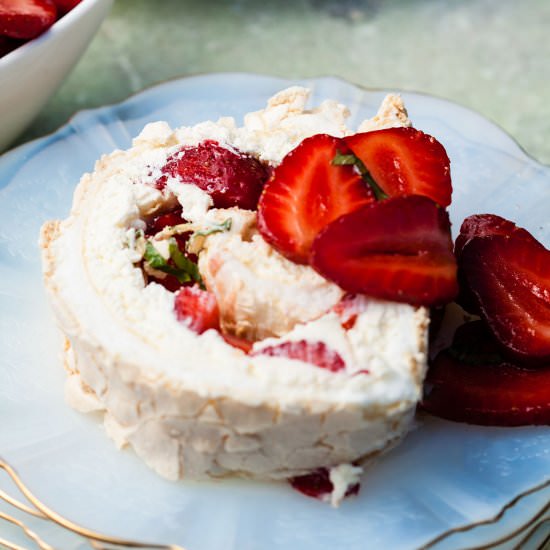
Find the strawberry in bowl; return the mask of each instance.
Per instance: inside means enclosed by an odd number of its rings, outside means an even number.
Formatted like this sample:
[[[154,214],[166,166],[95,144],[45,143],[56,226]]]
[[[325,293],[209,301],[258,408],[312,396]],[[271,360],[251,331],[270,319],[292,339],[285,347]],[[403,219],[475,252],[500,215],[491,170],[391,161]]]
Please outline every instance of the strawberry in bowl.
[[[0,0],[0,7],[0,89],[0,109],[3,115],[0,131],[0,149],[4,149],[18,136],[40,111],[61,84],[66,76],[79,59],[94,36],[108,12],[113,0],[36,0]],[[44,60],[56,60],[46,65]],[[35,85],[39,74],[40,86]]]
[[[0,0],[0,58],[27,41],[37,37],[46,31],[61,17],[73,9],[82,0]]]

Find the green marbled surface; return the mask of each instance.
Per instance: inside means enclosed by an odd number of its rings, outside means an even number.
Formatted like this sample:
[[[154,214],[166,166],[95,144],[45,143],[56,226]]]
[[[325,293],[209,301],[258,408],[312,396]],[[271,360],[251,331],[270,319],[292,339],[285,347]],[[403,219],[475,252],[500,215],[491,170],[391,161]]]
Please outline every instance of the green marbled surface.
[[[514,137],[526,151],[542,162],[550,163],[550,0],[479,0],[447,1],[425,0],[273,0],[269,2],[257,0],[116,0],[113,9],[74,71],[17,143],[52,132],[78,110],[120,101],[129,95],[160,81],[198,73],[224,71],[243,71],[292,78],[335,75],[365,86],[421,91],[453,100],[476,110],[499,124]]]

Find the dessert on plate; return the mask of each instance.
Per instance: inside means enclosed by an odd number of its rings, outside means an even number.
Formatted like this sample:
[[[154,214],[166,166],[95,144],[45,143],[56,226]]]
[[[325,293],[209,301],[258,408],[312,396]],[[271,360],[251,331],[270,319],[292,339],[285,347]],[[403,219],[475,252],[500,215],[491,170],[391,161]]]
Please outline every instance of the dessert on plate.
[[[442,146],[433,138],[412,128],[400,96],[387,95],[375,116],[353,129],[346,127],[347,107],[329,99],[314,109],[307,109],[308,90],[293,86],[271,97],[265,109],[247,114],[241,127],[230,117],[173,130],[164,122],[148,124],[127,151],[116,151],[99,159],[93,173],[82,176],[68,219],[44,223],[41,234],[44,279],[59,325],[65,337],[66,398],[80,412],[102,411],[107,432],[120,448],[129,444],[150,467],[167,479],[239,476],[260,479],[297,479],[325,472],[332,488],[329,498],[336,504],[356,484],[362,464],[392,447],[410,430],[427,368],[428,306],[450,302],[458,290],[447,213],[451,192],[449,161]]]

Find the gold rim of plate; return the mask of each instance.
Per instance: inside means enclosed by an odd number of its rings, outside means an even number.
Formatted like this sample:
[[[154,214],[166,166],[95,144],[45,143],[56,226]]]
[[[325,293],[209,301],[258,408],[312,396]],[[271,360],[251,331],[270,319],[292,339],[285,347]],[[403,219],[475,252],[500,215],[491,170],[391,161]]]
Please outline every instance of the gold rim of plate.
[[[187,550],[181,546],[174,544],[156,544],[104,535],[77,524],[55,512],[38,499],[24,483],[14,468],[4,460],[0,459],[0,469],[7,473],[10,479],[25,498],[28,503],[23,503],[0,489],[0,499],[13,507],[26,514],[57,525],[62,529],[79,536],[89,543],[91,547],[97,550],[106,550],[107,546],[119,548],[136,548],[160,550]],[[453,535],[466,532],[475,528],[495,524],[503,518],[505,514],[527,496],[532,495],[550,486],[550,479],[520,493],[501,508],[496,514],[489,518],[449,529],[438,535],[422,546],[417,550],[430,550]],[[550,521],[550,517],[543,517],[550,509],[550,501],[533,515],[530,520],[493,542],[471,548],[471,550],[478,550],[494,548],[511,540],[523,534],[524,536],[514,548],[521,549],[532,539],[541,526],[546,526]],[[4,512],[0,511],[0,523],[4,521],[15,525],[21,529],[25,536],[31,540],[42,550],[54,550],[54,548],[33,531],[21,520]],[[27,550],[21,546],[0,537],[0,547],[4,547],[10,550]],[[542,542],[538,549],[543,550],[550,541],[550,533]]]

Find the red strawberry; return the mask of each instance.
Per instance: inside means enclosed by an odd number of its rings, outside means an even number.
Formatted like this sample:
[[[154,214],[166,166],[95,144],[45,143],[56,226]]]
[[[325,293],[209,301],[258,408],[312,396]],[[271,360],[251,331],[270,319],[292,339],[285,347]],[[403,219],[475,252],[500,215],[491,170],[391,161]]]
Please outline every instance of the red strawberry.
[[[455,243],[455,256],[459,257],[465,245],[473,238],[485,237],[493,235],[505,235],[520,234],[528,237],[532,237],[525,229],[519,228],[512,222],[499,216],[491,214],[478,214],[467,217],[463,222],[461,226],[460,231]]]
[[[438,305],[451,301],[457,293],[456,264],[452,249],[449,218],[446,212],[427,197],[412,195],[404,197],[397,197],[374,203],[339,218],[324,229],[313,243],[311,259],[312,266],[322,275],[336,283],[349,292],[366,294],[376,298],[409,303],[415,305]]]
[[[229,208],[235,206],[245,209],[255,210],[265,182],[269,176],[269,169],[252,156],[220,146],[216,141],[206,140],[198,145],[185,147],[168,159],[167,163],[161,171],[165,174],[157,182],[157,187],[161,189],[165,186],[167,176],[171,176],[185,183],[193,183],[212,196],[215,208]]]
[[[0,0],[0,35],[4,35],[12,38],[21,39],[31,39],[36,37],[41,34],[51,26],[57,20],[57,12],[55,4],[52,0]]]
[[[154,235],[164,229],[164,228],[181,224],[186,223],[186,221],[182,216],[182,208],[179,206],[173,210],[156,216],[152,219],[151,219],[147,225],[146,232],[147,235]]]
[[[252,355],[267,355],[299,360],[309,363],[321,368],[327,369],[333,372],[337,372],[345,369],[345,362],[338,353],[330,349],[322,342],[309,342],[304,339],[299,341],[288,341],[273,346],[269,346],[253,353]]]
[[[435,415],[452,420],[474,424],[510,426],[537,424],[550,424],[550,365],[534,370],[528,370],[502,359],[500,348],[483,322],[475,321],[462,326],[457,330],[452,347],[440,352],[428,371],[425,395],[422,404],[422,408]]]
[[[14,50],[24,43],[23,41],[10,38],[6,36],[0,36],[0,58]]]
[[[53,0],[57,7],[59,14],[62,15],[67,13],[73,9],[77,5],[82,1],[80,0]]]
[[[319,134],[306,139],[285,157],[282,162],[274,171],[262,194],[258,207],[258,228],[264,239],[283,255],[297,263],[308,264],[309,253],[312,242],[321,229],[340,216],[353,211],[375,199],[372,192],[352,166],[336,166],[332,162],[337,154],[350,152],[342,139],[323,134]]]
[[[319,468],[308,474],[291,478],[288,480],[292,487],[303,494],[310,497],[321,499],[331,494],[334,488],[330,478],[330,471],[326,468]],[[345,494],[345,497],[358,494],[361,485],[357,483],[348,488]]]
[[[443,207],[450,206],[452,190],[450,172],[450,161],[443,146],[433,137],[413,128],[392,128],[356,134],[345,138],[346,142],[353,152],[363,163],[374,180],[390,197],[415,194],[427,196]]]
[[[550,363],[550,252],[525,230],[517,229],[507,234],[494,234],[486,237],[472,238],[464,246],[459,257],[459,265],[469,289],[475,299],[482,317],[486,319],[497,340],[518,360],[533,363]]]
[[[155,217],[147,224],[146,231],[146,235],[155,235],[167,227],[170,227],[186,223],[188,221],[183,218],[181,205],[173,210]],[[192,232],[181,233],[174,236],[181,251],[185,253],[186,245],[189,238]],[[190,259],[196,263],[197,260],[196,256],[190,255]]]
[[[174,307],[178,320],[185,322],[189,328],[199,334],[209,329],[214,329],[219,330],[219,314],[217,302],[215,296],[210,292],[203,290],[196,286],[191,287],[182,287],[175,296]]]
[[[496,215],[488,214],[471,215],[464,220],[461,226],[459,234],[455,242],[455,255],[459,264],[458,277],[460,290],[457,301],[466,311],[480,315],[479,307],[476,299],[469,287],[463,271],[460,267],[461,262],[460,259],[463,248],[471,239],[486,237],[492,235],[511,235],[512,233],[525,234],[530,237],[526,230],[518,228],[514,223]]]

